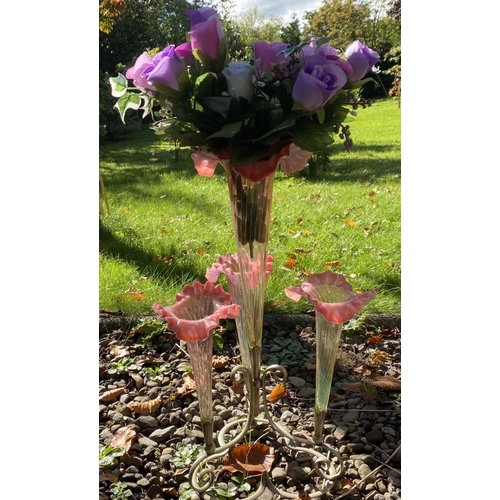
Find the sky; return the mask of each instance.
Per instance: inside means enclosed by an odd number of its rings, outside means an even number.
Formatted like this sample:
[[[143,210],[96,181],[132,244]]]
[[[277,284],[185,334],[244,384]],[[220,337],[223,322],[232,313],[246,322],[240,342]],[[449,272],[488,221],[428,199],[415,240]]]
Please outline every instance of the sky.
[[[272,15],[279,15],[283,17],[286,23],[290,22],[292,19],[292,14],[295,12],[300,20],[306,11],[310,11],[315,10],[320,7],[323,2],[322,0],[305,1],[301,0],[236,0],[236,6],[237,10],[244,10],[257,5],[259,13],[265,13],[267,18]]]

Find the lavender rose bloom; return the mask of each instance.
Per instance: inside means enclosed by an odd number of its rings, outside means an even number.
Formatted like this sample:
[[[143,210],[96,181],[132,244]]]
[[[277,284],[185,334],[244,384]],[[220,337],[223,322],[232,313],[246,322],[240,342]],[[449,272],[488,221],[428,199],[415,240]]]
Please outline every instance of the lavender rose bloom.
[[[337,50],[328,43],[317,46],[317,41],[318,37],[313,37],[308,45],[304,46],[301,50],[298,55],[300,61],[305,63],[310,56],[319,55],[324,57],[329,60],[334,62],[343,69],[347,77],[348,77],[352,74],[353,70],[350,63],[340,58]]]
[[[147,83],[147,78],[143,76],[143,72],[154,64],[147,52],[143,52],[138,58],[135,63],[133,67],[129,68],[126,73],[126,77],[133,80],[134,85],[139,88],[147,89],[152,90],[156,89]]]
[[[351,81],[355,82],[363,78],[367,74],[371,67],[378,63],[380,60],[378,53],[365,46],[358,40],[349,45],[344,53],[354,72],[349,77]]]
[[[192,59],[194,57],[192,51],[192,47],[190,42],[183,42],[185,43],[181,44],[175,48],[175,51],[178,56],[181,57]]]
[[[175,49],[175,45],[169,45],[161,52],[154,56],[152,62],[153,64],[144,70],[142,75],[146,78],[149,83],[153,85],[156,83],[166,86],[175,90],[180,90],[178,78],[182,70],[184,70],[184,66],[180,58]]]
[[[270,72],[273,66],[271,65],[289,61],[291,57],[285,57],[284,54],[278,54],[289,46],[289,45],[278,42],[269,43],[264,41],[253,42],[253,47],[255,63],[255,71],[258,78],[262,78],[265,73]]]
[[[226,68],[222,72],[226,80],[228,92],[233,97],[242,97],[249,101],[251,101],[253,94],[253,87],[248,63],[242,62],[230,62]]]
[[[296,80],[293,87],[292,96],[295,101],[300,103],[306,110],[311,111],[315,110],[321,107],[340,89],[344,86],[347,81],[347,77],[344,71],[335,61],[331,61],[322,56],[317,55],[308,58],[304,67],[300,69]]]
[[[208,7],[204,7],[197,10],[187,10],[187,14],[190,20],[190,25],[191,29],[189,32],[192,49],[196,49],[214,60],[217,59],[220,43],[224,35],[217,12],[213,9]]]

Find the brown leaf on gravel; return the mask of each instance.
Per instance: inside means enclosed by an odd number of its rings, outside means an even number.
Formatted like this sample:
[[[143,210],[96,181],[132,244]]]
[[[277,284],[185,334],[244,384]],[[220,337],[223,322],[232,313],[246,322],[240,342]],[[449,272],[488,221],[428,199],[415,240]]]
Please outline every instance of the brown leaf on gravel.
[[[118,481],[118,477],[116,475],[109,473],[105,473],[107,474],[101,474],[99,477],[99,482],[110,481],[108,482],[114,483]]]
[[[229,358],[225,356],[213,356],[212,361],[212,367],[215,369],[220,369],[225,368]]]
[[[244,381],[239,381],[241,382],[236,382],[231,386],[229,387],[233,393],[239,395],[243,394],[244,384],[245,386]]]
[[[376,345],[378,346],[382,344],[382,339],[380,335],[372,335],[366,340],[366,344],[369,345]]]
[[[316,369],[316,360],[315,358],[311,358],[305,362],[305,367],[308,369],[306,370],[312,371]]]
[[[179,493],[177,489],[172,487],[167,487],[169,488],[162,488],[163,493],[167,495],[169,495],[176,498],[179,496]]]
[[[301,492],[297,498],[300,500],[311,500],[311,499],[310,495],[306,492]]]
[[[132,444],[132,442],[136,436],[136,431],[132,429],[131,425],[122,427],[116,431],[109,445],[114,448],[120,448],[125,450],[127,453]]]
[[[136,365],[142,366],[152,364],[159,364],[163,362],[162,359],[158,359],[153,357],[154,356],[146,355],[142,355],[137,357],[134,361]]]
[[[130,355],[130,348],[127,346],[125,346],[114,345],[110,347],[110,354],[116,358],[117,357],[129,357]]]
[[[192,374],[190,373],[184,373],[182,378],[183,382],[181,386],[177,388],[177,394],[180,396],[185,396],[192,393],[196,391],[196,385]]]
[[[273,389],[267,398],[268,402],[273,403],[277,401],[286,397],[287,393],[286,388],[284,384],[279,384]]]
[[[138,374],[137,373],[129,372],[128,375],[135,381],[136,387],[139,391],[144,385],[144,381],[142,377]]]
[[[131,403],[127,404],[127,408],[128,408],[136,413],[144,415],[148,415],[156,411],[161,405],[161,396],[153,400],[143,402]]]
[[[121,395],[127,392],[127,391],[125,387],[121,387],[119,388],[106,391],[99,397],[99,401],[108,402],[108,401],[112,401],[117,398]]]
[[[235,447],[229,454],[224,463],[225,467],[224,468],[232,472],[261,472],[265,471],[270,472],[275,458],[274,449],[264,444],[256,443],[249,446],[247,443]]]
[[[401,391],[401,380],[389,375],[379,375],[375,374],[365,380],[370,383],[376,387],[383,390],[391,392],[396,391]]]
[[[363,383],[361,382],[343,382],[342,387],[343,390],[347,393],[358,392],[362,392],[363,388]]]

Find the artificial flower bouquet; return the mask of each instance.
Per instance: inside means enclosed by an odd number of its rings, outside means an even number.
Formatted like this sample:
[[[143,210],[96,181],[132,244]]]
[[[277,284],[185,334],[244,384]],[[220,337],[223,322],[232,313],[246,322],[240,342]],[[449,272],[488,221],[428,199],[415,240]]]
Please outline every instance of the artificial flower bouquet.
[[[124,121],[126,109],[142,109],[144,117],[151,113],[155,120],[152,127],[158,134],[168,134],[177,140],[180,146],[194,148],[193,160],[200,175],[212,176],[217,163],[225,162],[249,180],[258,181],[276,170],[279,163],[286,174],[302,169],[312,153],[332,143],[334,135],[345,132],[343,122],[360,104],[364,106],[367,102],[359,97],[359,90],[368,79],[364,79],[371,67],[379,62],[379,55],[357,40],[345,49],[344,58],[329,44],[330,38],[313,38],[296,46],[275,42],[257,41],[252,44],[253,56],[252,61],[229,61],[228,44],[217,13],[213,8],[205,7],[186,11],[190,21],[189,41],[177,46],[169,45],[157,54],[143,53],[126,73],[110,79],[112,95],[119,98],[115,105]],[[128,87],[128,80],[133,80],[134,87]]]

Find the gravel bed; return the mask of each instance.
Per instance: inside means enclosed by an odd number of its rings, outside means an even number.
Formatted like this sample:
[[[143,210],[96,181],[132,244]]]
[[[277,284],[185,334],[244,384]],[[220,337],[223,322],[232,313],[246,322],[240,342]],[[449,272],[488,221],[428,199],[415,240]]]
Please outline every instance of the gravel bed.
[[[99,489],[100,499],[121,500],[197,498],[185,490],[190,465],[204,446],[195,387],[190,382],[190,364],[185,344],[166,331],[144,345],[133,328],[101,332],[99,342],[99,442],[100,446]],[[401,338],[399,328],[367,327],[343,341],[335,369],[329,408],[325,421],[325,442],[338,450],[344,460],[345,474],[324,497],[375,500],[396,500],[401,498],[401,435],[400,412]],[[314,428],[315,334],[310,318],[300,324],[264,321],[262,365],[278,363],[287,369],[286,396],[269,405],[272,415],[294,435],[309,438]],[[265,426],[256,425],[248,438],[275,449],[269,474],[276,487],[306,499],[322,484],[309,454],[288,450],[284,438]],[[236,333],[228,323],[219,330],[224,346],[214,354],[213,389],[214,427],[216,432],[229,422],[246,415],[245,391],[235,385],[229,373],[240,361]],[[245,498],[258,487],[261,475],[232,471],[221,462],[217,467],[216,490],[211,490],[214,498]],[[280,381],[266,380],[267,396]],[[280,497],[267,490],[261,499],[276,500]],[[116,449],[120,437],[124,444]]]

